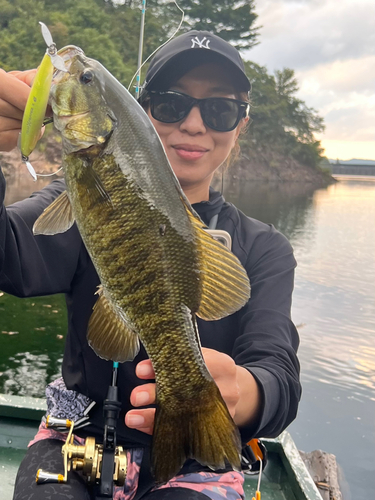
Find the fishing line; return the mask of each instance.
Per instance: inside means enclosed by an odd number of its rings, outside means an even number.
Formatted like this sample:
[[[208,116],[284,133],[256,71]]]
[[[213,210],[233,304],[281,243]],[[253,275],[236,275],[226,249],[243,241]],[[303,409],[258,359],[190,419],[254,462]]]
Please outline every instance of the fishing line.
[[[140,71],[146,62],[161,48],[174,38],[180,29],[182,24],[183,23],[185,14],[182,8],[178,5],[176,0],[174,0],[174,3],[178,9],[179,9],[182,14],[181,20],[177,28],[173,34],[172,33],[171,37],[158,47],[155,51],[151,53],[139,67],[134,75],[131,80],[128,87],[128,91],[130,91],[131,86],[135,78],[136,78],[138,74],[140,79]],[[141,3],[145,6],[145,0]],[[144,14],[143,11],[142,14]]]

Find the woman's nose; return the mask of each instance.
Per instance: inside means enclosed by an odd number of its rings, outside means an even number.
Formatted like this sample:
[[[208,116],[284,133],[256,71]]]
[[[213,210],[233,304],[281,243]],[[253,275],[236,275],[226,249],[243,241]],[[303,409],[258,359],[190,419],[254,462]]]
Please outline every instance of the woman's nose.
[[[200,110],[198,105],[195,105],[190,111],[186,118],[181,121],[180,128],[181,131],[185,131],[190,134],[194,135],[200,133],[206,133],[206,127],[203,121]]]

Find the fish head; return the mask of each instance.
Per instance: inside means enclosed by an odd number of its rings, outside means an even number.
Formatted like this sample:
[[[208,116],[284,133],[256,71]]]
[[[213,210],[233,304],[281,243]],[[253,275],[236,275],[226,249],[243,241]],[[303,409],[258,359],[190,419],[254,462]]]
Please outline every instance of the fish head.
[[[57,71],[54,76],[50,94],[50,103],[53,111],[55,128],[62,134],[64,150],[68,153],[85,150],[93,146],[101,146],[105,144],[112,132],[116,121],[104,98],[104,82],[101,65],[95,61],[86,57],[81,53],[76,53],[66,62],[67,72]]]

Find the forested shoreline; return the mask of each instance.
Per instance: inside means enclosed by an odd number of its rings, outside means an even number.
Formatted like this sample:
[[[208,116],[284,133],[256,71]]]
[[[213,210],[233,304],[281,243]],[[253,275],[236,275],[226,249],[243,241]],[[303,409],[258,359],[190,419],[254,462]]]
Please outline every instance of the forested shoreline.
[[[49,27],[58,48],[72,44],[81,47],[89,57],[97,59],[127,87],[136,71],[141,5],[141,1],[85,0],[0,0],[0,67],[6,71],[27,69],[38,66],[45,51],[45,44],[41,35],[38,22],[42,21]],[[250,61],[245,61],[246,71],[252,83],[251,104],[251,123],[240,141],[242,156],[230,167],[233,175],[256,179],[315,182],[318,186],[326,184],[332,180],[321,168],[325,161],[320,143],[313,134],[324,130],[322,118],[297,97],[298,83],[292,69],[285,68],[270,74],[267,69]],[[212,1],[202,0],[198,4],[192,0],[180,0],[179,5],[184,9],[186,16],[180,32],[195,29],[209,30],[229,41],[240,49],[249,49],[258,42],[258,34],[255,26],[257,17],[253,0],[242,0],[234,4],[225,0]],[[180,14],[173,2],[149,0],[147,4],[144,50],[144,57],[151,53],[173,33],[180,21]],[[58,160],[58,147],[53,146],[54,139],[50,136],[41,148],[53,150],[51,166]],[[6,171],[11,171],[17,155],[2,154],[2,163]]]

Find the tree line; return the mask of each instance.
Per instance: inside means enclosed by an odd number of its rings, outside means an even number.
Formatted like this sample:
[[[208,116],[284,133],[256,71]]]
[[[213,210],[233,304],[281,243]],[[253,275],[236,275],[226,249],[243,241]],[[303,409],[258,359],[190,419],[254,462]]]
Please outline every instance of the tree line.
[[[15,69],[21,70],[36,67],[40,62],[46,48],[38,22],[42,21],[49,27],[58,48],[68,45],[76,45],[82,48],[88,56],[98,60],[127,87],[137,68],[139,33],[142,2],[138,0],[0,0],[0,67],[7,71]],[[315,140],[313,133],[324,129],[322,118],[297,97],[298,83],[292,69],[284,69],[269,75],[266,68],[247,60],[245,64],[247,74],[252,82],[251,111],[252,124],[241,141],[241,147],[244,152],[251,149],[264,150],[271,148],[286,156],[291,156],[301,162],[314,168],[319,167],[323,158],[320,142]],[[257,17],[254,6],[254,0],[239,0],[234,3],[230,0],[179,0],[178,4],[185,12],[185,20],[180,32],[192,29],[207,30],[217,34],[240,49],[249,49],[259,42],[258,32],[255,24]],[[173,2],[166,0],[148,0],[147,4],[144,55],[150,54],[173,33],[179,23],[181,14]]]

